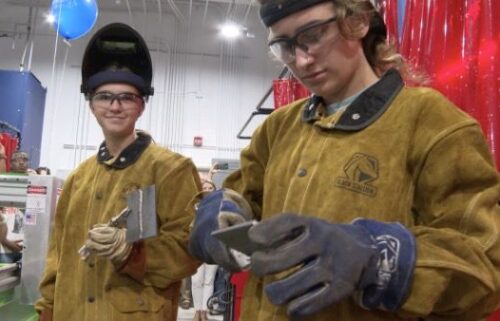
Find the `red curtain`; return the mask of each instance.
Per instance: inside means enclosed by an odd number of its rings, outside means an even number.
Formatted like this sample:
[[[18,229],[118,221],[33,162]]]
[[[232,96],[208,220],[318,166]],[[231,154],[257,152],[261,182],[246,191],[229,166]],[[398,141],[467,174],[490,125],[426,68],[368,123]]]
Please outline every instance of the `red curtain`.
[[[379,11],[383,18],[387,28],[387,36],[390,42],[399,47],[398,17],[399,15],[398,4],[398,0],[379,0]]]
[[[457,105],[477,119],[480,123],[493,153],[498,169],[500,167],[500,59],[495,59],[495,55],[499,53],[500,35],[499,21],[500,17],[500,0],[456,0],[452,1],[434,0],[407,0],[401,45],[401,53],[419,68],[431,77],[431,86],[437,89],[444,94]],[[383,2],[391,2],[391,0],[384,0]]]
[[[401,53],[412,63],[431,77],[431,86],[440,91],[461,108],[479,121],[492,151],[498,168],[500,168],[500,59],[494,59],[500,52],[500,0],[455,0],[451,1],[435,0],[407,0],[405,16],[400,46]],[[395,30],[392,21],[397,9],[393,0],[381,0],[383,7],[391,12],[384,14],[388,19],[389,34],[394,34]],[[489,317],[488,321],[500,321],[500,310]]]
[[[273,80],[274,107],[276,109],[286,105],[302,98],[309,97],[310,93],[306,87],[300,83],[297,79],[293,77],[288,78],[280,79]]]

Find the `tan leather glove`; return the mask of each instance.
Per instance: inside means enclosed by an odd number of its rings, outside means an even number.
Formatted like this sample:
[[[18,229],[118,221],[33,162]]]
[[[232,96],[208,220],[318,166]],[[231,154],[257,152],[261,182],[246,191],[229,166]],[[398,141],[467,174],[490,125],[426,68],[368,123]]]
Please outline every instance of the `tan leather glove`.
[[[124,263],[130,254],[132,249],[132,244],[126,243],[126,228],[111,227],[111,226],[104,224],[96,224],[89,232],[89,237],[85,243],[86,249],[92,254],[103,257],[107,257],[115,266],[119,267]]]

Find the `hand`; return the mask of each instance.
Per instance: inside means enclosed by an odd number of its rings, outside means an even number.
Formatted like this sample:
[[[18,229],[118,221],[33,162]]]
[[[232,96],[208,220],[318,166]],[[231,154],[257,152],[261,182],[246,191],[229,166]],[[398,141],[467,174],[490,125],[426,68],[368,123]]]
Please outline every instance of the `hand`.
[[[207,195],[200,203],[198,207],[193,229],[190,235],[189,244],[189,250],[192,255],[204,262],[211,264],[218,264],[231,271],[240,271],[247,263],[237,255],[237,260],[231,250],[224,244],[211,235],[212,231],[244,222],[252,219],[252,212],[250,206],[242,196],[236,192],[229,189],[221,189]]]
[[[0,156],[3,156],[1,155],[5,156],[6,154],[5,148],[3,144],[0,142]]]
[[[121,266],[126,260],[130,254],[132,249],[132,244],[128,244],[126,241],[126,229],[124,228],[113,227],[103,224],[97,224],[90,230],[88,235],[89,237],[85,243],[85,247],[89,253],[92,253],[98,256],[107,257],[116,266]]]
[[[0,215],[0,243],[11,251],[14,252],[21,252],[23,248],[22,243],[24,241],[20,240],[12,241],[7,239],[8,229],[8,227],[6,223]]]
[[[38,321],[52,321],[53,319],[53,314],[52,309],[48,308],[45,308],[45,309],[41,311]]]
[[[7,239],[5,241],[1,243],[10,250],[15,253],[21,252],[23,249],[23,244],[22,246],[23,240],[18,240],[12,241]]]
[[[0,243],[2,243],[2,244],[7,240],[8,228],[8,227],[5,221],[4,222],[0,214]]]
[[[259,276],[279,273],[278,280],[266,285],[265,290],[270,301],[277,305],[286,305],[288,314],[292,317],[299,317],[311,315],[354,294],[359,291],[359,303],[369,309],[380,307],[390,310],[397,309],[405,296],[414,265],[415,247],[413,236],[401,225],[362,220],[349,224],[334,224],[316,218],[299,216],[294,214],[283,214],[261,222],[249,230],[249,236],[251,240],[264,246],[264,250],[256,251],[251,257],[251,270]],[[404,244],[406,252],[414,254],[401,265],[398,259],[408,259],[399,252]],[[374,230],[391,233],[378,239],[369,232]],[[390,255],[387,247],[396,243],[388,244],[386,236],[392,238],[400,246],[391,248]]]
[[[0,173],[6,172],[7,168],[6,167],[6,154],[5,147],[0,142]]]

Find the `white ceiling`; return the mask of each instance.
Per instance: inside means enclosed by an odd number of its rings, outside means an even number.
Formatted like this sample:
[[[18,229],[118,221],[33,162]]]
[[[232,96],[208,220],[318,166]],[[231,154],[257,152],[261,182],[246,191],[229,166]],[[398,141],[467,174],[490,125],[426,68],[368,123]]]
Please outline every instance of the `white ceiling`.
[[[170,2],[174,3],[179,6],[183,5],[187,6],[192,5],[212,5],[217,4],[226,5],[253,6],[257,5],[257,0],[96,0],[101,10],[116,10],[122,9],[127,10],[128,6],[130,6],[131,10],[143,10],[145,4],[148,9],[158,9],[158,2],[160,2],[162,7],[168,8]],[[6,4],[17,6],[36,6],[49,8],[53,0],[6,0]]]

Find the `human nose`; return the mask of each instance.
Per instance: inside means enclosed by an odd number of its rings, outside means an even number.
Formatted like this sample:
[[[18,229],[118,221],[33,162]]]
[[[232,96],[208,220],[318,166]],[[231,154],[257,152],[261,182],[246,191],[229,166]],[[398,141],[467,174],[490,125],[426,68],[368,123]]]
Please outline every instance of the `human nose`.
[[[298,46],[295,49],[295,62],[296,66],[300,67],[302,66],[306,66],[312,63],[313,59],[313,57],[304,49]]]
[[[115,97],[115,98],[111,100],[110,104],[109,109],[113,111],[117,111],[121,109],[121,101],[117,98],[119,97]]]

